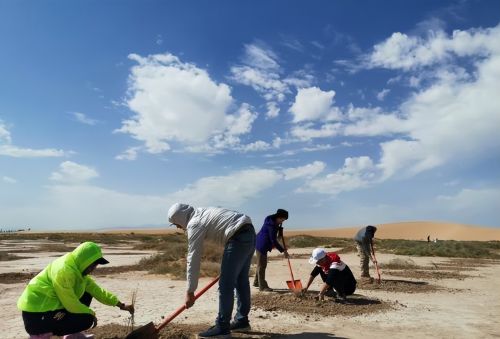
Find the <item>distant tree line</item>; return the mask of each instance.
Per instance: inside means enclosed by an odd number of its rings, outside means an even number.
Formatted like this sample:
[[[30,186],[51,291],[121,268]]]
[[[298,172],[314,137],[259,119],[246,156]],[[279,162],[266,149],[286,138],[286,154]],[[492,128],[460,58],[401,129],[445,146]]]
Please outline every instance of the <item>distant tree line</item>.
[[[20,229],[5,229],[5,230],[1,228],[0,229],[0,233],[13,233],[26,231],[30,231],[31,229],[32,228]]]

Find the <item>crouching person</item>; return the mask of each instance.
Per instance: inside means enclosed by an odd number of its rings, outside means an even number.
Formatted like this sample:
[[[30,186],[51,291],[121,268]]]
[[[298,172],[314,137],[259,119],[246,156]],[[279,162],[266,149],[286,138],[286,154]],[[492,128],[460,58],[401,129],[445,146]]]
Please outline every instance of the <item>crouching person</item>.
[[[352,295],[355,291],[357,282],[347,264],[341,261],[339,256],[334,252],[327,252],[322,248],[317,248],[313,250],[312,255],[309,260],[309,263],[316,265],[312,271],[306,287],[302,292],[306,292],[317,275],[320,275],[324,283],[319,293],[318,298],[320,300],[324,300],[324,296],[335,296],[335,291],[341,301],[345,301],[347,295]]]
[[[118,307],[133,314],[134,310],[133,305],[125,305],[114,295],[98,286],[89,274],[100,264],[110,263],[102,257],[101,247],[92,242],[84,242],[71,252],[56,259],[30,281],[17,302],[17,306],[21,310],[25,328],[31,339],[50,339],[51,335],[61,336],[65,339],[74,339],[93,338],[93,335],[88,335],[81,332],[97,325],[97,319],[93,310],[89,306],[93,298],[106,305]]]

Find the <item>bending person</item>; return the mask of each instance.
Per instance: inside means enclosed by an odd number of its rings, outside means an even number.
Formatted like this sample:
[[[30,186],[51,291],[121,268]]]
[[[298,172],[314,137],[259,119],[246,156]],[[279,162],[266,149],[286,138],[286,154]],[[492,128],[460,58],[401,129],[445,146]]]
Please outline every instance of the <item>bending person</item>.
[[[230,337],[230,330],[240,331],[250,329],[248,317],[251,306],[251,300],[249,278],[249,270],[255,246],[255,232],[251,219],[247,215],[226,209],[212,207],[204,208],[198,208],[185,204],[176,203],[170,207],[168,214],[169,222],[181,229],[187,231],[188,243],[187,268],[187,288],[185,304],[188,309],[195,303],[194,293],[197,289],[203,248],[205,240],[211,240],[224,246],[220,271],[219,290],[219,310],[214,326],[199,334],[200,338],[211,337],[223,338]],[[237,298],[237,311],[233,322],[230,322],[233,310],[235,289]]]
[[[100,264],[110,263],[102,257],[101,248],[93,242],[84,242],[71,252],[56,259],[30,281],[17,302],[17,306],[21,310],[25,328],[31,339],[50,339],[51,335],[61,336],[65,339],[93,338],[93,335],[87,335],[81,332],[97,325],[97,319],[94,312],[89,306],[93,298],[106,305],[118,307],[133,314],[134,310],[133,305],[125,305],[113,294],[98,286],[89,274]]]
[[[374,253],[374,249],[373,242],[374,235],[377,230],[378,229],[374,226],[369,225],[369,226],[364,227],[358,231],[354,238],[360,260],[361,278],[372,280],[369,273],[369,260],[371,257],[372,263],[376,264]]]

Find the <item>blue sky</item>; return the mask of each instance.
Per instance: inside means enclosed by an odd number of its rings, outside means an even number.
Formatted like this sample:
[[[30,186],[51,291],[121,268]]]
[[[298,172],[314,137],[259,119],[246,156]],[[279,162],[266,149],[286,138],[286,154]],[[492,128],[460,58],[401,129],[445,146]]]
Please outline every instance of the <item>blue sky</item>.
[[[0,228],[83,229],[166,225],[166,213],[171,203],[184,202],[199,206],[222,206],[248,213],[257,225],[278,208],[290,210],[289,228],[341,227],[404,221],[431,220],[499,227],[500,174],[500,1],[203,1],[1,1],[0,12]]]

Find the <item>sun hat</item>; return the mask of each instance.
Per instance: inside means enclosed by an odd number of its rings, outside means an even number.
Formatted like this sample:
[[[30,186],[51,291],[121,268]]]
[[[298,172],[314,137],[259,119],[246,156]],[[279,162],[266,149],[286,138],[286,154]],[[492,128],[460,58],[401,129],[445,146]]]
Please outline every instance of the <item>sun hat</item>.
[[[287,220],[289,215],[287,210],[282,209],[278,209],[276,213],[275,214],[276,217],[283,218]]]
[[[326,256],[326,252],[325,249],[321,248],[318,248],[314,249],[310,258],[309,259],[309,263],[311,264],[315,264],[320,260]]]

